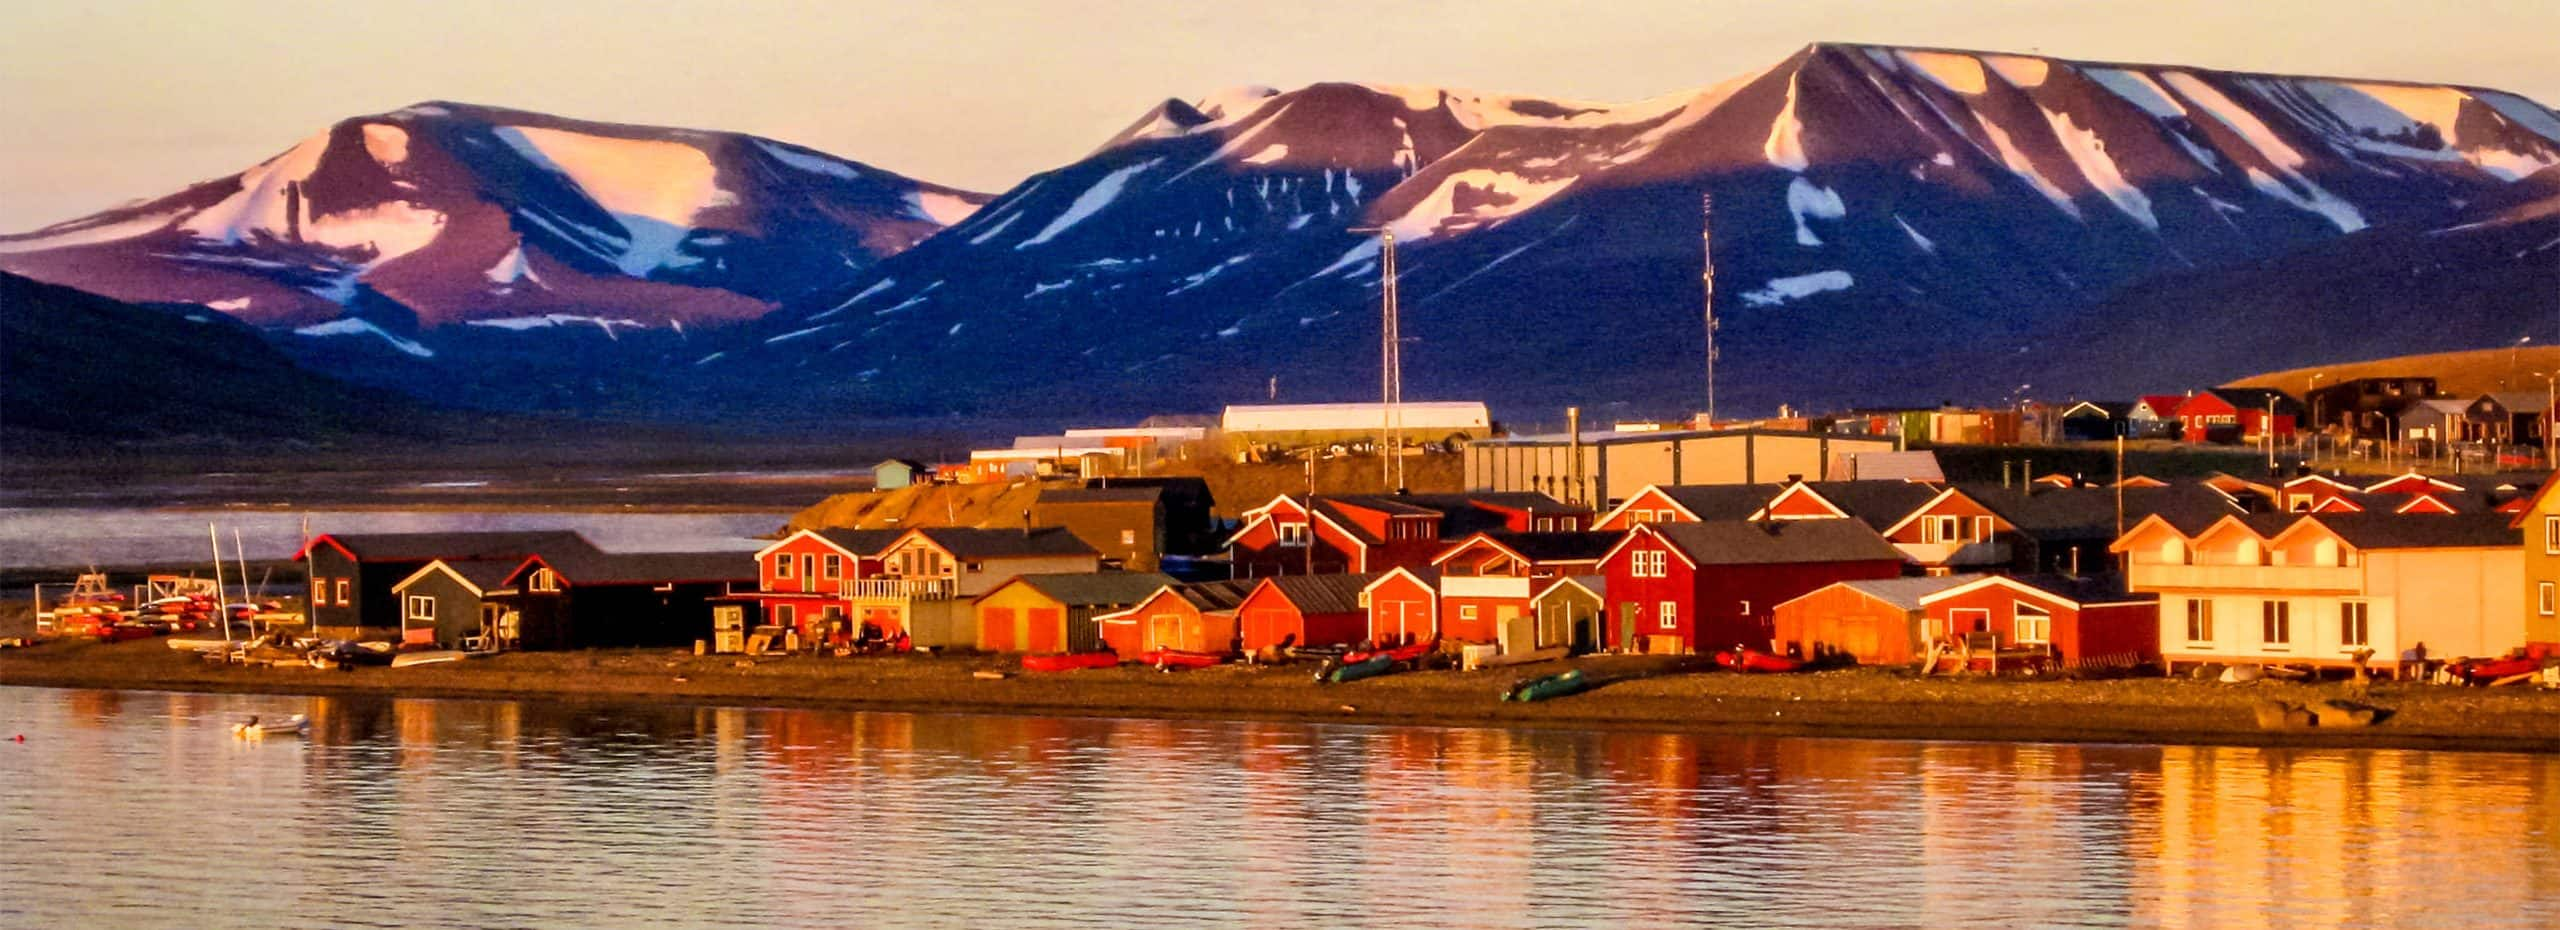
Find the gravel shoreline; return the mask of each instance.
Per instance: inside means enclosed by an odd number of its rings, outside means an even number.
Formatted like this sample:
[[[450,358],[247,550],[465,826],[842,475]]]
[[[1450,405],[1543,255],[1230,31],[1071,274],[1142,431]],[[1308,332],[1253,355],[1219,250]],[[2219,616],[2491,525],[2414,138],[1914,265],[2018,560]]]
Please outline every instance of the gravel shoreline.
[[[2250,683],[2242,686],[2182,680],[2055,681],[1917,678],[1899,670],[1870,668],[1785,676],[1740,675],[1664,658],[1600,656],[1479,672],[1422,671],[1339,685],[1316,685],[1310,665],[1217,668],[1168,674],[1136,666],[1055,674],[1023,674],[1008,656],[951,656],[742,658],[652,649],[512,654],[465,662],[394,669],[237,668],[211,665],[155,639],[115,644],[68,641],[0,652],[0,685],[212,692],[683,703],[863,710],[1719,732],[1743,735],[2560,752],[2560,692],[2377,683],[2364,702],[2391,712],[2376,726],[2353,729],[2261,730],[2252,708],[2265,699],[2304,703],[2345,695],[2345,684]],[[1503,703],[1496,697],[1511,681],[1578,667],[1603,684],[1583,694],[1532,704]],[[991,669],[1009,673],[999,680],[975,676]]]

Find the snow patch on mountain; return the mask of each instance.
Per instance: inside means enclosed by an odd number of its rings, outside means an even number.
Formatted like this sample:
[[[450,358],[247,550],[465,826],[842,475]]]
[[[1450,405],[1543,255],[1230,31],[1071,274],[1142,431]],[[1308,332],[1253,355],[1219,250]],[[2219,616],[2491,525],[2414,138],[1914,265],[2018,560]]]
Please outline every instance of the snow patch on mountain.
[[[397,336],[370,321],[354,317],[345,317],[323,323],[300,327],[291,331],[298,335],[316,337],[372,334],[403,353],[422,358],[434,357],[435,353],[423,344]]]
[[[1835,269],[1769,280],[1763,288],[1745,292],[1741,295],[1747,304],[1756,307],[1772,307],[1826,292],[1846,290],[1854,286],[1854,278],[1849,272]]]
[[[1773,121],[1771,132],[1763,146],[1764,155],[1772,165],[1792,171],[1799,172],[1805,171],[1809,164],[1802,142],[1803,125],[1797,115],[1797,100],[1799,76],[1790,76],[1786,92],[1785,103]]]
[[[2153,211],[2150,199],[2138,186],[2128,181],[2117,164],[2106,150],[2106,143],[2094,130],[2081,128],[2069,114],[2044,108],[2043,113],[2064,150],[2088,182],[2117,205],[2119,209],[2149,230],[2158,232],[2161,224]]]
[[[553,313],[533,316],[465,321],[465,325],[519,332],[579,325],[595,325],[610,338],[618,339],[615,329],[647,329],[647,324],[628,318],[609,318],[563,313]],[[679,323],[676,328],[682,330]]]
[[[1275,163],[1287,157],[1290,148],[1285,144],[1275,143],[1267,146],[1255,154],[1242,159],[1245,163],[1258,165]]]
[[[1981,114],[1976,114],[1976,123],[1983,129],[1995,148],[1997,156],[2010,172],[2028,183],[2065,213],[2076,219],[2082,219],[2082,213],[2071,195],[2042,174],[2027,154],[2016,146],[2010,136],[1996,122]]]
[[[374,267],[418,250],[432,243],[445,227],[446,218],[442,213],[401,200],[390,200],[371,206],[311,217],[303,226],[304,239],[338,248],[371,250],[374,254],[364,267]]]
[[[1900,52],[1901,59],[1949,91],[1968,96],[1977,96],[1987,92],[1988,86],[1982,62],[1971,55],[1931,51],[1908,50]]]
[[[530,280],[539,285],[539,279],[531,269],[522,247],[519,243],[483,274],[492,283],[505,285]]]
[[[960,197],[939,192],[919,189],[908,193],[906,198],[912,214],[946,226],[956,225],[974,214],[982,205]]]
[[[2148,76],[2139,72],[2105,68],[2090,68],[2081,73],[2154,117],[2165,119],[2186,116],[2187,110],[2175,101],[2168,92]]]
[[[1422,240],[1444,229],[1490,227],[1533,208],[1576,183],[1580,176],[1569,174],[1540,180],[1493,169],[1470,169],[1449,173],[1432,191],[1401,216],[1387,224],[1399,239]],[[1470,201],[1462,206],[1458,201],[1463,194]]]
[[[361,128],[363,143],[369,155],[385,167],[397,166],[407,161],[409,137],[407,131],[400,126],[384,123],[366,123]]]
[[[2013,86],[2023,89],[2030,89],[2041,86],[2047,79],[2051,63],[2041,58],[2007,55],[1986,55],[1980,60]]]
[[[1102,210],[1120,196],[1129,180],[1163,162],[1161,156],[1114,170],[1077,196],[1068,207],[1039,232],[1014,246],[1018,250],[1043,244]]]
[[[1909,222],[1897,214],[1894,218],[1899,228],[1920,248],[1925,252],[1933,254],[1938,250],[1935,243],[1912,227]]]
[[[751,141],[759,150],[790,167],[803,171],[851,180],[860,178],[860,172],[849,164],[808,151],[796,149],[765,139],[758,138]]]
[[[494,132],[523,158],[566,178],[619,221],[623,231],[620,250],[613,260],[622,273],[639,278],[658,268],[689,265],[695,261],[680,251],[700,211],[736,204],[736,196],[718,186],[717,168],[702,149],[678,142],[621,139],[529,126],[500,126]]]
[[[2164,79],[2183,97],[2198,106],[2241,137],[2254,150],[2285,176],[2280,180],[2252,167],[2246,170],[2250,182],[2261,191],[2330,220],[2342,232],[2355,232],[2368,224],[2358,209],[2301,175],[2296,169],[2307,163],[2305,157],[2276,134],[2263,121],[2193,74],[2181,71],[2166,72]]]
[[[236,313],[250,308],[253,302],[252,298],[243,296],[234,298],[210,301],[204,303],[208,308],[229,313]]]
[[[308,138],[282,154],[244,172],[240,178],[240,190],[221,201],[194,214],[180,224],[181,229],[202,239],[235,245],[255,232],[280,233],[289,228],[285,193],[289,185],[308,179],[327,149],[329,136],[325,133]]]
[[[1812,183],[1800,175],[1791,181],[1787,193],[1788,208],[1794,220],[1797,244],[1817,248],[1824,243],[1807,222],[1808,218],[1836,220],[1846,217],[1846,206],[1837,192]]]

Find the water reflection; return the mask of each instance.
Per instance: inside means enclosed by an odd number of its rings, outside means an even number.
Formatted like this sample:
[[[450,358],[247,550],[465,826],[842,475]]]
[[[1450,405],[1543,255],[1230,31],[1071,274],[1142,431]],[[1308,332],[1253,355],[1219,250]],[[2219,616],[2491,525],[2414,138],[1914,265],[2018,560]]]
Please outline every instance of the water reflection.
[[[1687,735],[913,715],[556,703],[211,696],[0,688],[0,719],[29,741],[0,747],[0,870],[13,877],[0,925],[100,927],[632,925],[833,927],[850,925],[1089,926],[1835,926],[2544,927],[2560,925],[2560,758],[2510,755],[1718,738]],[[311,738],[247,745],[222,732],[241,715],[311,713]]]

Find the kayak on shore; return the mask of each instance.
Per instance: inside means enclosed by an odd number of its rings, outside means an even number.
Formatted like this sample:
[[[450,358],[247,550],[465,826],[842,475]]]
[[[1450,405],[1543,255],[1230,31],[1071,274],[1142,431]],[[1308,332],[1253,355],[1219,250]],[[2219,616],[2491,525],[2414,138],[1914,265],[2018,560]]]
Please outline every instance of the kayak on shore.
[[[1561,673],[1520,682],[1503,692],[1500,700],[1512,702],[1532,702],[1579,693],[1589,687],[1589,682],[1581,669],[1574,669]]]
[[[1755,673],[1784,673],[1800,671],[1807,667],[1803,661],[1743,647],[1721,651],[1714,654],[1714,661],[1719,665],[1738,672]]]
[[[1120,661],[1116,654],[1108,651],[1035,655],[1027,655],[1021,658],[1021,668],[1027,672],[1060,672],[1087,669],[1109,668],[1117,666]]]
[[[1224,663],[1226,657],[1215,654],[1166,649],[1158,649],[1141,654],[1137,659],[1142,663],[1164,671],[1179,669],[1199,669]]]
[[[1390,655],[1383,653],[1371,653],[1355,661],[1346,661],[1326,671],[1319,672],[1317,679],[1320,683],[1343,683],[1381,676],[1393,670],[1396,661]]]

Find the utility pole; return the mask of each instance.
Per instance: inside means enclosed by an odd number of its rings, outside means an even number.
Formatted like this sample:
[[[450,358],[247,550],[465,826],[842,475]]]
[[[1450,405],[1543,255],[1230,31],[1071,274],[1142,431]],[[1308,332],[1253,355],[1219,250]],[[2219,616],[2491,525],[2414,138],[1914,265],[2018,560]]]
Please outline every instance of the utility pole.
[[[1713,203],[1712,190],[1702,193],[1701,205],[1702,215],[1702,259],[1703,323],[1705,338],[1705,371],[1706,391],[1705,422],[1698,426],[1702,429],[1713,429],[1717,410],[1715,369],[1719,356],[1715,337],[1720,324],[1715,314],[1714,295],[1714,267],[1712,257],[1712,219]]]
[[[1381,392],[1382,422],[1380,446],[1382,482],[1389,492],[1403,486],[1403,465],[1401,453],[1401,344],[1398,296],[1396,242],[1392,230],[1381,227],[1376,230],[1381,234]]]

